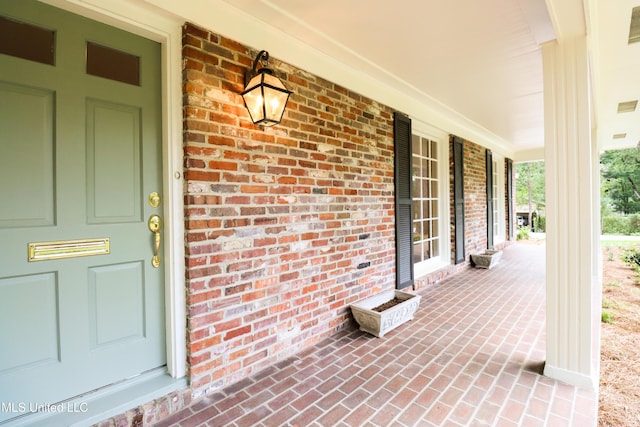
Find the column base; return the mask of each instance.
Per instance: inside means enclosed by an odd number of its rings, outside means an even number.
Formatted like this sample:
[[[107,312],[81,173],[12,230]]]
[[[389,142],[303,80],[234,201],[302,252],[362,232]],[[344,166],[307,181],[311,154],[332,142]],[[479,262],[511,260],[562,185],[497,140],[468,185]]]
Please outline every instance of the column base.
[[[590,376],[578,372],[566,370],[561,368],[550,366],[547,362],[545,365],[543,374],[549,377],[566,383],[575,386],[585,388],[591,390],[596,390],[599,383],[599,380],[597,376]]]

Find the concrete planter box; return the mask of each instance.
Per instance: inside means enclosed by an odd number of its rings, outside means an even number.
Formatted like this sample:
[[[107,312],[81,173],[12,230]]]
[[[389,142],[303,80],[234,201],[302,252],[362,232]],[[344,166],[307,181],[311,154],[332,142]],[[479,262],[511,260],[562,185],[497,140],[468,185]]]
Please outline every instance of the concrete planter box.
[[[475,267],[489,269],[496,265],[499,261],[501,257],[502,253],[501,251],[492,250],[488,250],[481,254],[471,254],[471,260]]]
[[[383,337],[385,333],[402,324],[414,318],[414,315],[420,303],[421,296],[397,290],[389,290],[365,299],[351,305],[352,313],[356,321],[360,326],[360,330],[367,332],[377,337]],[[380,312],[374,311],[373,309],[385,303],[393,300],[395,298],[403,301]]]

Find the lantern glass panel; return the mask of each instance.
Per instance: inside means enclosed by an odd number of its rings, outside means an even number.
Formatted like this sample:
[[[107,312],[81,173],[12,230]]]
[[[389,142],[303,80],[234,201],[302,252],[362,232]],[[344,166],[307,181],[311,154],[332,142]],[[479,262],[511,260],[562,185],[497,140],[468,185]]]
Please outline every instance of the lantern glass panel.
[[[289,93],[278,90],[273,89],[269,87],[264,87],[265,107],[265,113],[266,119],[271,120],[278,122],[281,120],[289,94]]]
[[[257,87],[252,90],[248,92],[243,95],[246,105],[252,120],[254,122],[264,119],[263,99],[261,87]]]

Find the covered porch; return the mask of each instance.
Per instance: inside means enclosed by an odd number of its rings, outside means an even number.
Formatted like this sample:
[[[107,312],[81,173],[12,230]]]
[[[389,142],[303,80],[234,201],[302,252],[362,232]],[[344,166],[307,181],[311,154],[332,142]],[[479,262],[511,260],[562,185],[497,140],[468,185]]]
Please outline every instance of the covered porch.
[[[545,244],[541,243],[517,243],[506,248],[499,264],[490,270],[467,268],[462,272],[420,291],[422,301],[415,319],[379,339],[350,327],[299,353],[231,386],[207,396],[160,422],[157,426],[285,426],[462,426],[466,425],[527,426],[584,426],[597,424],[597,392],[568,385],[540,374],[545,360]]]
[[[609,28],[626,28],[632,4],[612,8],[599,1],[531,0],[481,3],[415,2],[408,9],[383,1],[378,8],[334,1],[309,4],[282,1],[170,0],[45,0],[26,4],[55,10],[8,13],[5,21],[20,22],[54,34],[48,20],[51,13],[72,12],[124,32],[156,43],[153,68],[154,120],[131,120],[153,124],[152,149],[132,157],[154,160],[157,181],[132,192],[139,213],[130,220],[142,238],[123,232],[122,244],[110,240],[114,252],[104,253],[104,266],[115,265],[133,240],[141,245],[131,269],[135,288],[113,278],[123,291],[106,299],[103,311],[123,325],[153,325],[154,351],[134,369],[130,359],[114,365],[114,377],[61,394],[57,387],[42,387],[38,370],[21,370],[22,356],[0,366],[2,373],[15,368],[14,384],[27,384],[24,402],[44,391],[43,402],[58,402],[98,390],[122,396],[115,384],[154,370],[170,389],[158,386],[126,407],[93,405],[96,422],[128,409],[116,425],[145,425],[158,421],[188,425],[358,425],[403,425],[426,420],[433,424],[553,423],[554,412],[595,417],[600,322],[598,152],[614,129],[606,126],[616,105],[599,101],[598,94],[616,93],[615,101],[629,101],[598,80],[600,52],[622,43],[629,58],[626,37],[599,41]],[[4,181],[15,200],[2,206],[21,206],[25,200],[46,200],[51,238],[40,238],[42,224],[33,226],[34,239],[26,239],[18,225],[0,249],[20,260],[22,270],[4,276],[20,296],[4,298],[26,321],[7,320],[18,327],[1,342],[19,342],[15,354],[36,355],[29,331],[67,319],[48,331],[46,360],[66,360],[64,378],[88,378],[105,366],[90,359],[93,320],[78,321],[98,304],[69,290],[69,304],[59,304],[58,289],[92,289],[90,280],[55,281],[67,259],[29,265],[24,249],[30,241],[58,242],[87,236],[61,236],[56,196],[85,194],[91,179],[80,162],[74,179],[61,180],[67,153],[94,153],[84,119],[62,126],[48,100],[40,106],[51,118],[43,126],[44,167],[32,161],[30,146],[1,144],[13,168]],[[511,247],[495,271],[470,270],[468,255],[513,240],[513,163],[544,158],[547,166],[547,253],[536,247]],[[424,296],[418,319],[380,340],[351,329],[349,304],[384,290],[412,286]],[[293,93],[281,124],[266,129],[254,125],[242,100],[246,74],[262,49],[271,51],[271,66]],[[57,87],[50,87],[53,65],[35,64],[42,77],[31,77],[29,59],[10,56],[13,85],[41,90],[47,100],[62,99]],[[25,276],[46,284],[49,294],[41,304],[51,321],[33,322],[31,294],[13,279]],[[12,179],[26,174],[22,165],[31,165],[46,197],[34,198],[26,181]],[[590,412],[577,407],[583,396],[549,378],[591,387]],[[80,214],[92,204],[80,199],[67,225],[99,229]],[[100,169],[111,172],[132,156],[105,138],[105,143],[116,166]],[[138,264],[154,272],[153,293],[130,290],[142,289]],[[53,142],[70,140],[56,130],[67,129],[77,135],[78,151]],[[32,123],[32,108],[21,108],[17,136]],[[113,337],[151,337],[135,330],[133,335],[111,333],[105,342],[130,343]],[[636,143],[630,126],[615,125],[615,133]],[[131,172],[132,179],[122,179],[123,189],[137,188],[140,174]],[[62,330],[84,346],[59,345]],[[147,226],[151,215],[162,218],[163,231]],[[600,10],[625,10],[600,23]],[[85,77],[84,52],[79,50],[77,71]],[[21,225],[22,218],[11,210],[4,217]],[[123,321],[124,306],[139,323]],[[142,355],[127,345],[118,355]],[[130,147],[138,147],[138,132],[131,133]],[[110,173],[105,173],[105,188],[112,189]],[[139,295],[157,296],[145,305]],[[121,51],[138,57],[124,42]],[[5,411],[4,419],[14,420],[14,411]],[[420,174],[412,174],[413,163],[420,164]],[[136,160],[136,171],[150,171]],[[82,356],[85,368],[71,361]],[[403,146],[403,159],[393,151]],[[126,105],[119,98],[108,105]]]

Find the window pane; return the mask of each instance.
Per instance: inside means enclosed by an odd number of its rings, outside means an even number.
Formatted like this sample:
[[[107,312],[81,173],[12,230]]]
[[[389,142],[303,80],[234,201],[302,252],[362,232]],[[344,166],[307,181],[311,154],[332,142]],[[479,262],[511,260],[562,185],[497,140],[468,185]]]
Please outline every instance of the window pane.
[[[422,259],[425,260],[429,259],[431,256],[430,246],[429,242],[425,242],[423,245],[423,248]]]
[[[87,59],[86,70],[87,74],[105,78],[133,85],[140,86],[140,57],[131,54],[93,43],[87,43],[86,49]]]
[[[433,196],[431,196],[430,187],[430,182],[427,180],[422,180],[422,197],[424,198],[428,198]]]
[[[412,151],[413,155],[419,155],[420,151],[420,137],[416,135],[412,135]]]
[[[438,182],[434,180],[432,181],[431,182],[431,186],[430,197],[435,198],[439,197],[438,196]]]
[[[416,242],[422,240],[422,222],[418,221],[414,221],[414,226],[413,231],[414,229],[413,237],[413,241]]]
[[[437,161],[433,160],[431,162],[431,173],[430,178],[435,179],[439,178],[438,177],[437,168]]]
[[[414,177],[416,176],[420,176],[420,172],[421,162],[420,158],[414,154],[412,157],[412,173]]]
[[[424,157],[428,157],[429,155],[429,142],[427,139],[423,138],[422,139],[422,156]]]
[[[50,30],[24,23],[11,20],[4,17],[0,17],[0,53],[9,55],[24,59],[38,62],[50,65],[54,65],[55,47],[55,33]]]
[[[422,204],[423,219],[431,218],[430,206],[430,202],[428,201],[423,201]]]
[[[422,218],[421,205],[419,201],[414,200],[412,203],[413,211],[413,218],[414,220],[418,220]]]
[[[438,210],[438,200],[432,200],[431,203],[431,207],[432,217],[436,218],[438,215],[437,216]]]
[[[431,241],[431,254],[434,258],[435,257],[439,256],[439,239],[435,239]]]
[[[431,141],[431,148],[430,157],[433,159],[437,159],[437,144],[435,141]]]
[[[412,180],[412,186],[413,198],[420,198],[421,196],[421,180],[417,178],[414,176]]]
[[[422,261],[422,243],[415,243],[413,247],[414,248],[413,253],[413,261],[414,263],[418,263]]]
[[[431,238],[430,227],[431,227],[430,224],[431,221],[425,221],[423,225],[423,239],[426,240],[430,239]]]

